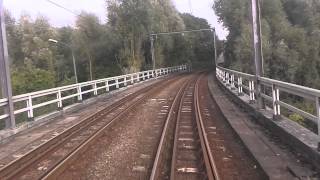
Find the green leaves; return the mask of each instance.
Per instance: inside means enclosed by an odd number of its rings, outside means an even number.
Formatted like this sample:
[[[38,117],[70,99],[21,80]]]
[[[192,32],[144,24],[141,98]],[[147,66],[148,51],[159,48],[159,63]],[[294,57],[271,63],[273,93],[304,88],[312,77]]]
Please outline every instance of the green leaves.
[[[318,88],[320,71],[318,64],[320,64],[320,41],[319,37],[320,27],[320,5],[319,1],[313,0],[267,0],[261,2],[261,10],[263,43],[265,76],[285,81]],[[251,37],[251,30],[250,1],[234,0],[219,0],[215,3],[214,8],[220,20],[230,31],[225,49],[226,65],[235,67],[245,72],[253,73],[252,66],[253,68]]]

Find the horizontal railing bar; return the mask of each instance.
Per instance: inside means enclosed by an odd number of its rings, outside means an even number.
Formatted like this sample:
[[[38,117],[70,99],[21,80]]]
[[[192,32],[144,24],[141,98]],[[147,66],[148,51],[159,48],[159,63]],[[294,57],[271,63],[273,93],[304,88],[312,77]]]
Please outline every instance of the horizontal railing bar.
[[[266,100],[270,102],[274,102],[273,106],[276,108],[274,113],[278,113],[280,116],[280,106],[288,110],[298,114],[307,119],[308,119],[317,124],[319,120],[319,117],[282,101],[279,99],[281,92],[288,93],[288,94],[298,96],[310,100],[314,103],[320,96],[320,90],[307,87],[290,83],[272,79],[263,77],[258,77],[257,79],[261,84],[267,88],[271,88],[272,90],[273,96],[270,96],[264,93],[260,93],[261,97]],[[217,71],[217,77],[225,79],[229,77],[223,73],[227,72],[231,75],[236,75],[239,77],[246,78],[250,77],[251,78],[255,78],[255,76],[240,72],[224,68],[217,66],[218,73]],[[249,90],[250,89],[242,84],[243,89]],[[257,89],[253,91],[258,94]]]
[[[318,97],[312,94],[308,94],[303,91],[304,90],[296,89],[292,89],[288,87],[279,85],[280,84],[273,84],[278,88],[279,88],[280,91],[285,92],[290,94],[299,96],[310,100],[314,100],[315,97]],[[271,88],[272,86],[272,84],[263,82],[261,84],[263,85]]]
[[[230,72],[241,76],[244,77],[249,78],[247,79],[251,80],[255,78],[255,76],[250,74],[240,72],[233,70],[228,69],[220,67],[217,67],[227,72]]]
[[[26,112],[29,110],[29,107],[25,107],[25,108],[14,111],[15,116],[16,115],[21,113]]]
[[[318,119],[317,118],[317,117],[311,114],[300,109],[286,103],[281,101],[276,102],[281,106],[298,114],[308,119],[313,121],[313,122],[317,124]]]
[[[270,79],[268,78],[264,78],[260,77],[259,79],[261,82],[265,82],[277,85],[278,86],[283,88],[287,88],[294,89],[294,91],[304,92],[302,93],[306,94],[310,94],[316,97],[320,97],[320,90],[315,89],[299,85],[294,84],[281,81],[277,80]]]
[[[272,102],[273,101],[272,97],[269,96],[263,93],[261,93],[261,97],[270,102]]]
[[[33,105],[33,109],[39,108],[45,106],[55,103],[56,103],[60,100],[56,99],[55,99],[53,100],[44,102],[39,104]]]
[[[73,95],[64,96],[66,97],[61,97],[61,100],[65,100],[75,97],[76,97],[80,94],[71,94]]]
[[[132,83],[142,82],[147,79],[154,78],[158,76],[163,76],[169,74],[169,72],[176,72],[184,70],[188,70],[186,65],[172,67],[166,68],[162,68],[154,70],[150,70],[128,74],[112,77],[95,80],[74,84],[44,90],[13,96],[13,102],[16,103],[22,102],[25,103],[24,107],[20,109],[16,109],[14,112],[15,115],[21,113],[28,112],[28,117],[31,118],[33,117],[33,111],[38,108],[46,106],[52,104],[57,103],[57,107],[60,108],[64,105],[60,104],[65,100],[76,97],[78,97],[78,100],[82,100],[82,95],[94,92],[95,96],[98,90],[104,89],[108,92],[110,87],[122,85],[126,85]],[[36,98],[46,97],[47,99],[51,97],[56,96],[54,100],[42,100],[45,101],[38,104],[32,104],[32,101]],[[0,107],[8,105],[8,99],[2,98],[0,101]],[[0,120],[10,117],[8,114],[0,115]],[[68,93],[67,96],[62,97],[62,93]],[[83,89],[88,89],[84,91]]]
[[[2,120],[10,116],[7,114],[3,114],[5,115],[0,115],[0,120]]]

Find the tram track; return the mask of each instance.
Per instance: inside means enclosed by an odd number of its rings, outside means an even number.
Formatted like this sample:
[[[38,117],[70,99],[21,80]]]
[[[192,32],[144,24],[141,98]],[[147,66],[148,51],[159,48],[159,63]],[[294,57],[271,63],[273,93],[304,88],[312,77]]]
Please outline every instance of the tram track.
[[[103,131],[113,124],[116,121],[131,111],[134,107],[142,102],[153,94],[159,91],[165,87],[164,84],[170,84],[180,77],[176,77],[168,80],[163,80],[151,88],[144,88],[103,109],[96,113],[85,118],[80,122],[64,131],[58,135],[49,139],[43,144],[19,158],[6,165],[0,169],[0,179],[54,179],[78,154],[82,152],[103,133]]]
[[[219,176],[210,148],[206,135],[205,129],[203,125],[201,111],[199,104],[199,87],[200,79],[204,76],[202,72],[183,86],[177,95],[168,116],[166,124],[175,123],[174,134],[173,132],[174,139],[172,151],[170,175],[170,179],[210,179],[220,180]],[[163,140],[165,137],[170,135],[169,125],[164,127],[162,137],[160,141],[154,163],[150,180],[160,179],[162,173],[165,166],[163,160],[166,155],[164,151],[166,144]],[[177,112],[174,118],[169,114],[175,114],[174,112]]]

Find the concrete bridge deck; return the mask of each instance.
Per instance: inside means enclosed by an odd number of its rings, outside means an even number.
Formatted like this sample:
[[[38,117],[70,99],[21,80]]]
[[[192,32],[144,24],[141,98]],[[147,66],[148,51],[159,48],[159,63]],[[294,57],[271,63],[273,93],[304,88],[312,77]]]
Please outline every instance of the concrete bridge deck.
[[[257,161],[257,165],[264,170],[269,179],[297,179],[320,178],[318,162],[316,158],[320,156],[315,147],[310,147],[314,154],[308,157],[300,149],[307,148],[299,143],[286,142],[286,140],[293,141],[301,140],[300,136],[303,136],[306,144],[311,144],[307,141],[317,142],[311,138],[316,138],[304,130],[297,130],[282,137],[281,136],[292,128],[295,128],[295,124],[289,125],[286,122],[286,127],[273,128],[275,126],[269,124],[276,123],[281,125],[281,121],[268,123],[268,118],[255,115],[259,114],[249,107],[244,106],[240,101],[245,101],[244,97],[241,99],[231,94],[220,83],[213,74],[210,74],[208,80],[208,87],[215,103],[214,107],[232,128],[252,157]],[[2,139],[0,147],[0,168],[14,160],[22,156],[27,152],[35,148],[44,142],[60,133],[69,127],[79,122],[79,121],[94,113],[98,110],[111,105],[116,101],[145,87],[152,86],[160,79],[134,85],[125,89],[105,95],[100,96],[67,111],[60,116],[54,118],[27,129],[15,135]],[[267,117],[267,111],[263,114]]]

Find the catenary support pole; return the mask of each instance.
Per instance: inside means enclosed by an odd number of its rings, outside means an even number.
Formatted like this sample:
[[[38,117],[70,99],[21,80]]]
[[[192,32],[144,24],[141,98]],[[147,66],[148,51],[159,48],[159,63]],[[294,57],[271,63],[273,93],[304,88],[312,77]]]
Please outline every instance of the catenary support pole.
[[[259,80],[260,77],[263,77],[264,72],[263,69],[263,58],[261,30],[260,5],[260,0],[251,0],[252,14],[252,21],[253,49],[253,54],[255,67],[257,94],[258,108],[260,109],[264,109],[265,105],[263,99],[261,95],[262,91],[262,87]]]
[[[0,0],[0,14],[1,12],[0,19],[0,25],[1,23],[0,34],[0,79],[2,94],[3,97],[8,99],[8,103],[5,107],[5,112],[10,116],[6,119],[5,124],[6,128],[14,128],[16,124],[15,125],[14,109],[12,97],[12,91],[10,74],[9,63],[9,59],[7,46],[6,33],[4,16],[3,1],[4,0]]]
[[[77,73],[76,62],[74,52],[72,48],[71,49],[73,62],[73,66],[75,79],[76,85],[78,82],[78,78]]]
[[[153,35],[151,35],[150,38],[151,45],[150,50],[151,50],[152,62],[153,70],[155,70],[155,59],[154,44],[154,40],[155,40]]]
[[[213,38],[214,52],[214,61],[213,65],[217,66],[217,50],[216,37],[216,33],[215,29],[212,29],[213,33]]]

